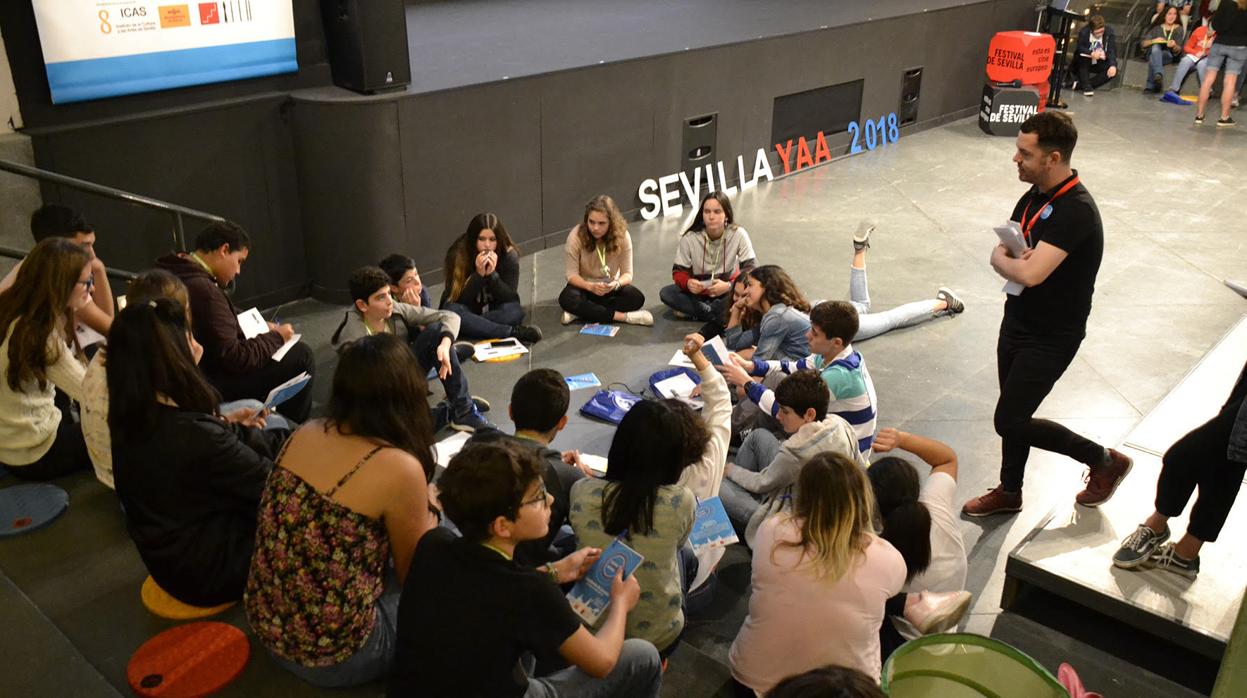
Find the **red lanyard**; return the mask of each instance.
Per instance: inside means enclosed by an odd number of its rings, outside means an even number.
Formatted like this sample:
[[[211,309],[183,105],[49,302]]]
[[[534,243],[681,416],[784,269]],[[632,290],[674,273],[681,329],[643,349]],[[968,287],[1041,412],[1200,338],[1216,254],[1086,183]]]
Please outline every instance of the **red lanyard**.
[[[1048,200],[1044,206],[1040,207],[1036,214],[1028,219],[1029,210],[1031,204],[1028,203],[1022,217],[1024,223],[1023,230],[1024,237],[1028,246],[1030,245],[1030,233],[1040,216],[1059,198],[1066,194],[1073,188],[1079,184],[1080,180],[1078,176],[1074,175],[1068,182],[1054,193]]]

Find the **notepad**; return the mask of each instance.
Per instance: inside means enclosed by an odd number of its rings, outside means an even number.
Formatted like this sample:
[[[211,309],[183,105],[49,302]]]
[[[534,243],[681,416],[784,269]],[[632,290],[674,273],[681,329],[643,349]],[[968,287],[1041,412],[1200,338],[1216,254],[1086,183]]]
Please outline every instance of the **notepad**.
[[[704,401],[692,397],[692,393],[696,390],[698,386],[687,373],[682,372],[655,383],[654,387],[662,397],[679,400],[696,409],[701,409],[704,405]]]
[[[473,360],[483,362],[528,353],[528,349],[515,337],[509,338],[485,340],[474,345]]]
[[[434,446],[436,464],[444,468],[448,467],[452,458],[460,452],[472,434],[462,432],[457,433],[438,442]]]
[[[610,603],[610,592],[616,573],[621,569],[626,580],[644,560],[641,555],[617,538],[604,550],[599,558],[585,575],[577,582],[567,596],[572,610],[587,623],[592,625],[598,622]]]
[[[600,477],[606,474],[608,463],[608,458],[601,456],[581,453],[579,457],[582,463],[588,467],[594,474]]]

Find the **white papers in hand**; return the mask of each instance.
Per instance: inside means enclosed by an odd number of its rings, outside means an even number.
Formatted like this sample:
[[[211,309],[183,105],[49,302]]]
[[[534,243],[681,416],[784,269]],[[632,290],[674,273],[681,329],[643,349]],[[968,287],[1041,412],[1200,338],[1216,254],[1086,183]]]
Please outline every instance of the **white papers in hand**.
[[[698,386],[686,373],[682,372],[656,383],[654,386],[663,397],[677,399],[689,405],[695,409],[701,409],[704,405],[704,401],[692,397],[692,393]]]
[[[1015,221],[1009,221],[1004,225],[993,228],[999,239],[1013,257],[1020,258],[1025,251],[1029,249],[1019,224]],[[1019,296],[1025,287],[1019,283],[1011,280],[1006,282],[1002,289],[1007,295]]]
[[[264,405],[265,409],[270,409],[286,401],[303,390],[312,377],[304,370],[303,372],[272,389],[266,398]]]
[[[257,336],[264,334],[270,331],[267,323],[258,309],[253,307],[248,310],[237,315],[237,319],[246,339],[252,339]]]
[[[273,361],[281,361],[293,346],[295,344],[301,340],[301,334],[292,334],[290,339],[285,342],[272,356]]]
[[[608,460],[606,457],[595,455],[582,453],[580,456],[581,462],[585,464],[594,474],[600,477],[606,474]]]

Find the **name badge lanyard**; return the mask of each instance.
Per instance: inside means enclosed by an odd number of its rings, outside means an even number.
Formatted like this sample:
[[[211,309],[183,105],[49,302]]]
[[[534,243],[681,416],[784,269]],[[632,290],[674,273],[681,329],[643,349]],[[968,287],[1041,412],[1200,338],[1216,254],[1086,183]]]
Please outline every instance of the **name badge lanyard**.
[[[595,246],[595,250],[600,262],[600,269],[603,277],[607,278],[611,277],[609,266],[607,265],[606,258],[605,246],[600,244]]]
[[[1030,235],[1033,228],[1044,211],[1048,209],[1055,201],[1069,192],[1073,188],[1078,185],[1080,181],[1079,177],[1076,175],[1053,194],[1044,205],[1040,207],[1034,216],[1028,217],[1031,204],[1028,203],[1022,217],[1024,222],[1023,231],[1024,238],[1028,246],[1031,246]]]

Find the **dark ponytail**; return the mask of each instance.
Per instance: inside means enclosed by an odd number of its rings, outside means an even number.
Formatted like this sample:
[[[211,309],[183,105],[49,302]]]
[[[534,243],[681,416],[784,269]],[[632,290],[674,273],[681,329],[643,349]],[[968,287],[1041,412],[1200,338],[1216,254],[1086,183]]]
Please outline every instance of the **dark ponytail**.
[[[905,460],[898,457],[887,457],[872,464],[867,473],[876,497],[883,526],[882,537],[894,546],[903,557],[907,568],[906,583],[927,569],[931,559],[931,547],[930,540],[931,518],[929,510],[918,499],[920,489],[917,471]]]

